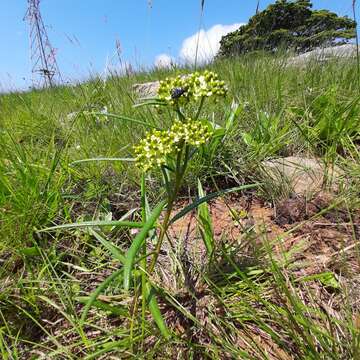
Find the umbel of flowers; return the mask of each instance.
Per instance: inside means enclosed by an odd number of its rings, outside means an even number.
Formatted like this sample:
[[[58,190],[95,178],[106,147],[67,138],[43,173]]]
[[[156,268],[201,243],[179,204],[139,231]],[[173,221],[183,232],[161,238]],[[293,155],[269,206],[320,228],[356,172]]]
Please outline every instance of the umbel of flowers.
[[[182,122],[178,120],[175,121],[169,130],[154,130],[148,133],[145,138],[140,141],[139,145],[135,146],[136,161],[139,167],[142,168],[145,172],[154,168],[164,165],[169,157],[175,157],[176,155],[181,149],[183,145],[188,145],[198,147],[206,143],[210,138],[212,133],[212,129],[207,123],[190,119],[186,119],[186,121]]]
[[[159,99],[164,100],[172,105],[184,105],[193,100],[197,101],[201,99],[213,96],[225,96],[227,92],[227,88],[224,81],[219,80],[216,73],[207,70],[202,73],[196,72],[189,75],[180,75],[174,78],[167,78],[163,81],[160,82],[160,86],[158,92]]]

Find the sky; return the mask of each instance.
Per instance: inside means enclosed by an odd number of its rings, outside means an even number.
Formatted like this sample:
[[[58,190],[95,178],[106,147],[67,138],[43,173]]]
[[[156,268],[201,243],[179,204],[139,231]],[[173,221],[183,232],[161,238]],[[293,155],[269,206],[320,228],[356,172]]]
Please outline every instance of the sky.
[[[40,5],[41,12],[51,44],[56,50],[56,57],[63,79],[70,82],[83,80],[94,74],[104,75],[114,69],[120,70],[129,64],[136,69],[157,66],[167,66],[172,62],[181,63],[194,61],[197,41],[199,39],[198,61],[208,61],[216,54],[221,36],[247,22],[256,10],[257,0],[205,0],[204,14],[200,17],[200,0],[41,0]],[[31,67],[29,45],[29,24],[23,20],[27,7],[27,0],[1,0],[2,8],[0,15],[0,90],[5,91],[28,88],[31,84]],[[313,0],[314,9],[326,8],[339,14],[352,16],[352,0]],[[260,0],[260,10],[274,1]],[[121,66],[115,43],[120,44]]]

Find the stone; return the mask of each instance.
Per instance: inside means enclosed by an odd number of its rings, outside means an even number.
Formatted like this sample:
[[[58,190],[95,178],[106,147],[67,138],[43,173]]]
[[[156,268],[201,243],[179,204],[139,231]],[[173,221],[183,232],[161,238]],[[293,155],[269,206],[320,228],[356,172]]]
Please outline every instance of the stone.
[[[302,54],[291,58],[287,60],[287,65],[294,66],[303,66],[310,62],[314,61],[319,62],[324,62],[335,58],[339,59],[354,58],[357,53],[357,49],[356,45],[350,44],[342,45],[324,48],[319,48]]]
[[[155,82],[138,83],[133,85],[133,89],[136,94],[141,98],[147,98],[156,97],[158,89],[159,89],[160,83],[159,81],[153,81]]]
[[[282,181],[286,180],[291,186],[295,194],[308,196],[320,191],[325,183],[330,186],[331,189],[335,191],[342,171],[338,167],[330,168],[326,168],[324,164],[319,159],[292,156],[290,157],[281,158],[265,161],[262,164],[262,168],[266,175],[276,180]]]

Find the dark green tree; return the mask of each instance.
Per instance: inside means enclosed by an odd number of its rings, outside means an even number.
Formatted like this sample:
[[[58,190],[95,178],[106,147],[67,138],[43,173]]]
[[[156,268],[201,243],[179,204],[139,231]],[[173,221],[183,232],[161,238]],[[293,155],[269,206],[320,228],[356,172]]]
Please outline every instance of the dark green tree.
[[[327,10],[313,10],[311,0],[278,0],[263,11],[258,13],[249,20],[248,24],[242,26],[237,30],[228,34],[222,38],[218,57],[238,55],[259,50],[269,51],[274,52],[281,48],[292,49],[298,52],[303,52],[308,51],[320,46],[332,46],[345,44],[355,37],[356,33],[356,23],[351,19],[347,17],[341,17],[334,13]]]

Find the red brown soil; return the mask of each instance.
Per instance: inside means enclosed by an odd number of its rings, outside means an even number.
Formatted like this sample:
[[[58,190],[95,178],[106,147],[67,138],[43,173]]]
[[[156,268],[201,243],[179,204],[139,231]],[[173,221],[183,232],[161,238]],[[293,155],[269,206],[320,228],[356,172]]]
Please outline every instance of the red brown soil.
[[[307,275],[325,271],[333,271],[339,273],[347,272],[356,273],[359,269],[360,251],[359,247],[360,219],[360,212],[347,210],[344,204],[340,203],[329,193],[321,192],[316,195],[310,200],[300,196],[283,200],[273,207],[255,198],[249,197],[238,197],[218,198],[208,204],[211,216],[214,236],[216,242],[237,243],[241,242],[246,234],[251,231],[255,234],[256,242],[260,247],[264,241],[272,242],[274,252],[281,256],[291,253],[292,261],[298,263],[299,275]],[[201,261],[205,254],[205,249],[200,235],[196,212],[194,211],[173,224],[169,231],[170,237],[174,243],[183,242],[188,253]],[[181,210],[187,203],[180,203],[174,214]]]

